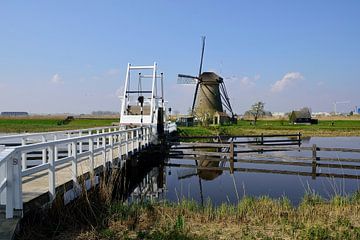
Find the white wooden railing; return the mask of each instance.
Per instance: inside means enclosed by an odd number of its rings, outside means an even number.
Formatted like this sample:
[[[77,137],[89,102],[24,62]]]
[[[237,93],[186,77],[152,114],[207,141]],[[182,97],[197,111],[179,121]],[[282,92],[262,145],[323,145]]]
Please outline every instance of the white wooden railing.
[[[102,155],[102,163],[104,167],[110,162],[112,162],[114,157],[114,150],[118,148],[118,154],[119,158],[129,155],[131,153],[139,151],[150,143],[151,135],[151,127],[143,127],[121,130],[117,127],[108,127],[106,128],[98,128],[83,130],[56,132],[51,133],[27,134],[20,136],[12,136],[12,139],[20,138],[25,139],[25,143],[21,146],[14,147],[10,147],[0,150],[0,195],[1,205],[6,204],[6,218],[13,218],[14,214],[14,209],[23,210],[22,187],[22,178],[34,174],[47,170],[49,182],[48,187],[50,201],[54,200],[56,194],[55,190],[56,184],[56,167],[70,162],[73,183],[77,183],[78,173],[78,164],[88,158],[90,173],[93,177],[95,168],[94,161],[95,156]],[[42,151],[41,157],[42,162],[36,166],[32,167],[27,167],[27,154],[34,151]],[[29,144],[26,139],[40,136],[47,141],[33,143]],[[59,149],[67,149],[67,155],[59,157]],[[64,133],[70,134],[67,138],[59,139],[57,138]],[[51,141],[48,136],[53,136]],[[1,139],[7,138],[3,136]],[[84,135],[85,131],[88,134]]]

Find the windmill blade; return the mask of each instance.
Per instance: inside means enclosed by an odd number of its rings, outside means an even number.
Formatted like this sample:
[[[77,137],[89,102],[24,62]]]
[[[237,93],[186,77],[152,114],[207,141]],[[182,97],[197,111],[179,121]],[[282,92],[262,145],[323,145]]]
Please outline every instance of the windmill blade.
[[[181,74],[178,74],[178,76],[177,83],[180,84],[196,84],[198,80],[198,78],[193,76]]]
[[[194,115],[194,109],[196,101],[197,94],[199,87],[200,82],[198,80],[198,83],[197,83],[194,96],[192,108],[192,115]]]
[[[202,72],[203,58],[204,54],[205,42],[205,38],[207,37],[203,36],[202,37],[202,46],[201,59],[200,64],[198,77],[200,78]]]

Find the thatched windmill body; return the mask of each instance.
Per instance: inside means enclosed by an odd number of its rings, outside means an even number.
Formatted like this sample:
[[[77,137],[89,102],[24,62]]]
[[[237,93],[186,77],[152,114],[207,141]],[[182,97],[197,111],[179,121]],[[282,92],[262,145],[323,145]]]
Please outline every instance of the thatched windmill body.
[[[218,123],[220,123],[220,118],[225,116],[229,117],[224,111],[224,107],[229,113],[232,120],[234,116],[231,106],[229,97],[227,93],[226,87],[222,77],[213,72],[202,72],[203,58],[204,54],[205,42],[205,37],[202,37],[202,45],[201,58],[199,70],[199,73],[197,77],[189,75],[179,74],[178,77],[178,84],[196,84],[192,107],[191,109],[192,115],[196,117],[202,121],[211,121],[216,114],[218,117]]]

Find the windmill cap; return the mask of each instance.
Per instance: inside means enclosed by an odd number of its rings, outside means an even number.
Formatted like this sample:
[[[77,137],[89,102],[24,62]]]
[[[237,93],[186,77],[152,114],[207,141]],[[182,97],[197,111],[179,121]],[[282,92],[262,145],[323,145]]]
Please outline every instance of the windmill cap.
[[[223,78],[216,74],[217,73],[211,72],[203,72],[200,76],[201,81],[207,83],[219,83],[223,82]]]

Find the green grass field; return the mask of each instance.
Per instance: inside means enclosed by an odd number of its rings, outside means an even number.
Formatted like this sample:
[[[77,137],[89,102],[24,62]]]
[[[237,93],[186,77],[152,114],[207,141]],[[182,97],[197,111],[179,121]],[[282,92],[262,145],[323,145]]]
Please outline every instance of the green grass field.
[[[293,125],[284,120],[259,120],[256,125],[252,125],[250,121],[242,120],[236,125],[200,127],[179,127],[179,131],[181,135],[228,135],[266,134],[291,134],[300,132],[305,136],[360,136],[360,120],[320,120],[318,125]],[[42,117],[36,118],[37,117],[32,118],[0,118],[0,133],[7,133],[39,132],[50,131],[56,131],[72,129],[88,128],[104,126],[109,126],[114,122],[118,122],[118,118],[98,118],[76,119],[71,121],[67,124],[59,125],[59,122],[64,119],[57,117],[49,118]]]
[[[56,131],[75,129],[88,128],[104,126],[110,126],[114,122],[120,121],[117,119],[76,119],[71,121],[67,124],[60,125],[62,118],[0,118],[0,132],[5,133],[14,133],[33,132]]]
[[[301,132],[305,136],[360,136],[360,120],[320,120],[318,125],[297,125],[289,124],[288,121],[282,120],[259,120],[256,125],[252,125],[250,121],[240,120],[237,125],[221,126],[197,127],[180,127],[179,130],[181,135],[187,135],[191,136],[198,135],[236,135],[259,134],[263,133],[266,134],[291,134]]]

